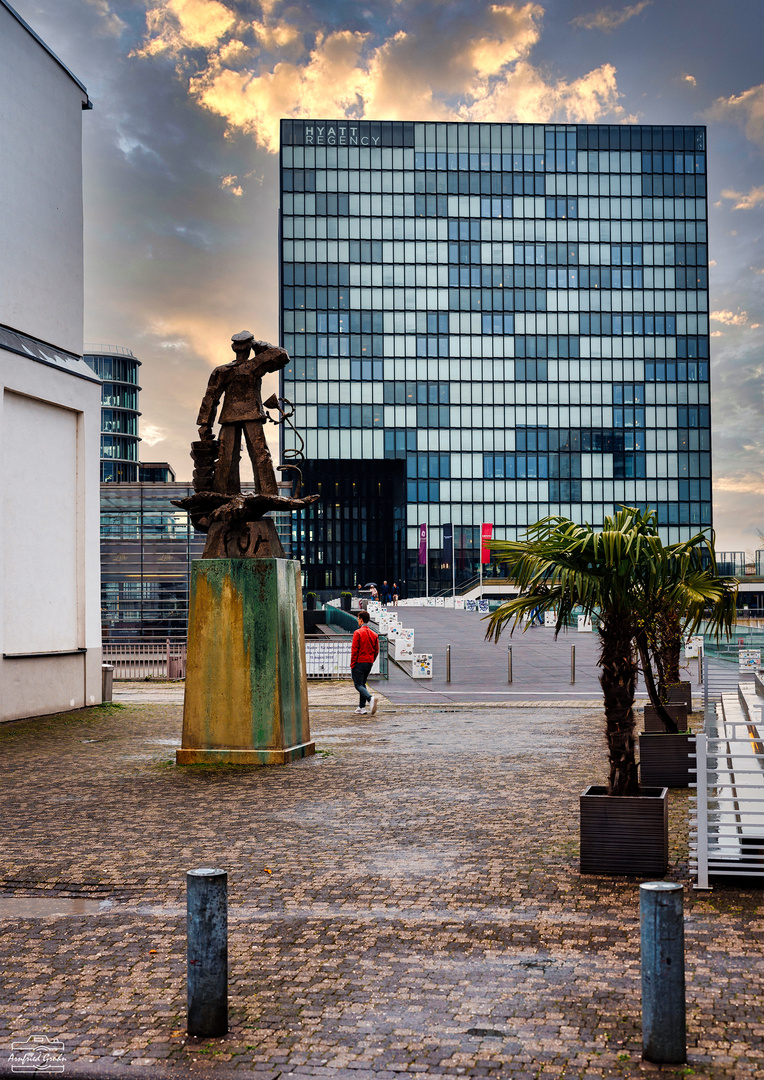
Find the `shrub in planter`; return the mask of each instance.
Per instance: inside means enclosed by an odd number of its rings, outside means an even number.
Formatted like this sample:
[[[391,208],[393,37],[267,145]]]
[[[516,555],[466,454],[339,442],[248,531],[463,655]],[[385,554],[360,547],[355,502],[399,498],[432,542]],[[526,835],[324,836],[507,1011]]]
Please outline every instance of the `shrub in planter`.
[[[686,705],[688,714],[693,711],[692,692],[692,684],[688,681],[681,681],[677,683],[666,687],[667,699],[667,704],[678,704],[682,703]]]
[[[306,606],[308,610],[315,610],[317,601],[317,594],[314,592],[308,592],[306,595]]]
[[[687,706],[683,703],[667,704],[662,707],[673,720],[675,727],[674,733],[683,732],[687,730]],[[645,732],[665,733],[667,729],[657,709],[651,705],[645,705],[644,712],[644,728]]]
[[[660,540],[655,512],[626,507],[605,519],[602,533],[559,516],[548,517],[529,528],[523,541],[489,541],[487,546],[506,564],[521,593],[489,616],[486,637],[496,640],[509,621],[512,632],[531,611],[556,611],[556,633],[566,626],[575,608],[580,607],[586,617],[598,616],[601,676],[609,763],[608,785],[592,795],[599,807],[625,800],[623,807],[596,811],[595,827],[616,833],[602,842],[601,851],[614,853],[610,873],[643,872],[623,869],[624,859],[615,856],[622,846],[635,844],[640,832],[623,834],[620,824],[630,817],[629,805],[639,821],[642,813],[636,757],[634,702],[639,657],[651,700],[668,728],[677,728],[661,705],[650,664],[657,644],[648,631],[660,614],[678,611],[681,625],[692,633],[710,608],[709,631],[730,630],[735,614],[737,583],[734,578],[717,577],[712,543],[703,531],[685,542],[666,546]],[[582,818],[582,870],[591,865],[583,846],[584,826]],[[648,802],[655,804],[656,795],[645,793]],[[710,566],[702,565],[708,555]]]
[[[689,756],[694,753],[695,737],[690,731],[677,733],[657,732],[642,732],[639,737],[640,769],[640,781],[643,786],[688,787],[695,775],[689,771],[694,767],[694,759]]]
[[[340,596],[341,602],[341,606],[343,610],[349,612],[351,609],[352,593],[347,591],[343,591]]]
[[[644,786],[638,794],[615,799],[609,796],[605,787],[591,785],[580,795],[580,869],[582,873],[630,874],[646,876],[663,876],[668,865],[668,788]]]

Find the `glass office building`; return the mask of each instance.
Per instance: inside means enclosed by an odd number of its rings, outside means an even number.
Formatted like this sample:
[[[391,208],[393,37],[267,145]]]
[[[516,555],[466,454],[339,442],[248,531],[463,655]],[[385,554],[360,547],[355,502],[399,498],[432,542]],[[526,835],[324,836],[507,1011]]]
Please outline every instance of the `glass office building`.
[[[140,362],[129,349],[119,346],[86,344],[83,359],[102,379],[101,476],[101,482],[138,482],[138,419],[141,414],[138,409],[138,370]]]
[[[423,591],[425,569],[418,564],[419,523],[430,526],[430,587],[450,584],[451,572],[443,550],[443,525],[453,524],[457,581],[478,573],[480,523],[492,522],[495,536],[514,538],[547,513],[597,525],[620,504],[655,507],[664,539],[674,542],[711,523],[706,133],[703,127],[424,123],[308,120],[281,124],[281,333],[292,362],[282,375],[282,392],[296,407],[295,424],[306,440],[305,487],[322,498],[294,521],[293,548],[313,589],[403,578],[408,595]]]
[[[187,512],[173,505],[171,501],[187,498],[194,493],[191,484],[154,479],[138,483],[102,483],[101,488],[101,592],[102,632],[104,641],[129,641],[174,639],[185,640],[187,633],[192,561],[202,558],[207,535],[195,531]],[[167,463],[154,463],[153,467],[172,471]],[[244,493],[253,491],[253,485],[243,485]]]
[[[192,486],[178,483],[104,483],[101,488],[101,530],[102,624],[104,640],[122,640],[178,638],[185,639],[187,631],[191,560],[201,558],[206,536],[194,531],[187,513],[173,506],[170,500],[184,498],[194,493]]]

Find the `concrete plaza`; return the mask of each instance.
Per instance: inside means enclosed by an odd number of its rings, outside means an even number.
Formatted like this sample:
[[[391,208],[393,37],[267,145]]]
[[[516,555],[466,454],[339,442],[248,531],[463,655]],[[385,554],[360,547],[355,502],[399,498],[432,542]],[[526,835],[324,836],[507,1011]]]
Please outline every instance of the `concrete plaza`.
[[[697,894],[688,875],[687,791],[670,793],[671,878],[685,885],[689,1067],[685,1069],[641,1065],[638,881],[578,874],[578,794],[607,773],[600,709],[442,703],[397,705],[385,698],[375,718],[354,718],[352,686],[335,684],[310,687],[317,756],[287,767],[174,767],[181,726],[181,705],[144,699],[1,727],[3,836],[0,870],[0,1075],[11,1075],[10,1050],[29,1036],[44,1035],[64,1043],[65,1077],[287,1076],[339,1080],[394,1080],[404,1075],[527,1078],[633,1077],[644,1072],[723,1079],[764,1076],[764,893],[727,883]],[[220,866],[229,872],[231,1033],[218,1041],[189,1039],[185,1032],[185,871],[198,866]]]
[[[485,641],[487,622],[479,613],[436,608],[398,607],[397,613],[403,626],[414,628],[416,652],[433,653],[433,680],[413,680],[391,664],[390,679],[383,692],[397,703],[474,702],[519,702],[526,701],[599,705],[601,698],[597,664],[599,651],[597,634],[563,631],[555,640],[554,629],[536,625],[524,630],[518,628],[511,637],[508,626],[497,643]],[[446,647],[451,644],[451,683],[446,682]],[[575,683],[571,683],[571,646],[575,646]],[[512,649],[512,684],[508,683],[508,646]]]

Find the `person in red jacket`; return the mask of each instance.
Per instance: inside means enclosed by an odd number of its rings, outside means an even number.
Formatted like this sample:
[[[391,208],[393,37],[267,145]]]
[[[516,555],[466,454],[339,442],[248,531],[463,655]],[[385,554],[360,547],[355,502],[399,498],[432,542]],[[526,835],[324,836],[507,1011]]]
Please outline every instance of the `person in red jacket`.
[[[354,685],[359,693],[359,707],[355,710],[356,714],[373,714],[377,711],[378,698],[370,693],[366,685],[366,681],[373,665],[379,653],[379,645],[378,636],[368,625],[370,618],[368,611],[363,610],[358,613],[358,629],[354,632],[352,641],[350,666]]]

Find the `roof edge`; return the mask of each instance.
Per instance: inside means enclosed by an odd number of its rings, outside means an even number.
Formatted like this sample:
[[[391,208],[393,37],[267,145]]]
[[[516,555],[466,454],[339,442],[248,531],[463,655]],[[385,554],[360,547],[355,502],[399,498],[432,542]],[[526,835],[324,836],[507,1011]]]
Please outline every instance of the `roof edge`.
[[[90,101],[86,87],[61,60],[46,43],[26,21],[19,14],[11,5],[7,0],[0,0],[0,4],[29,32],[71,79],[75,82],[85,95],[85,100],[82,106],[85,111],[93,108],[92,102]]]

